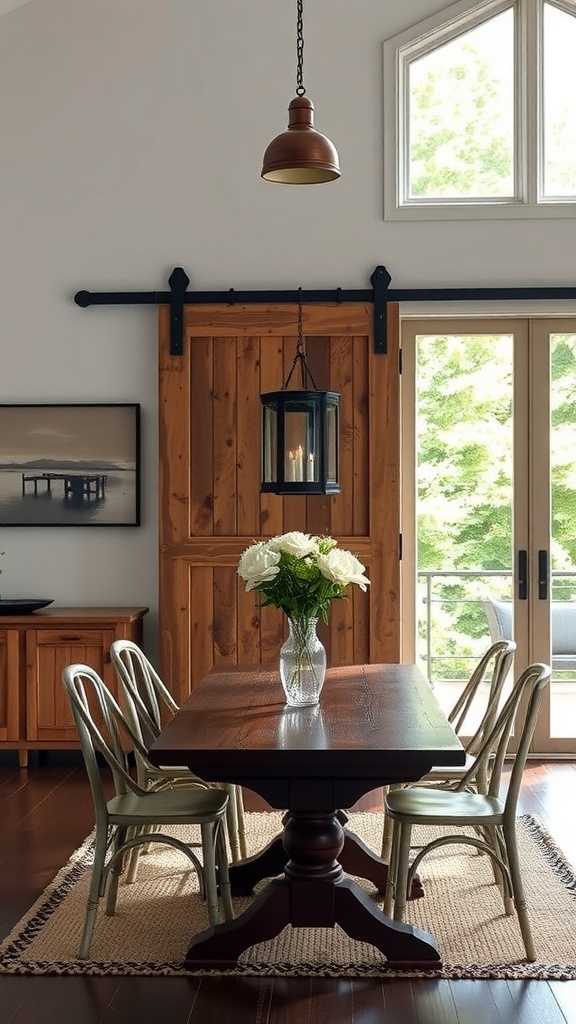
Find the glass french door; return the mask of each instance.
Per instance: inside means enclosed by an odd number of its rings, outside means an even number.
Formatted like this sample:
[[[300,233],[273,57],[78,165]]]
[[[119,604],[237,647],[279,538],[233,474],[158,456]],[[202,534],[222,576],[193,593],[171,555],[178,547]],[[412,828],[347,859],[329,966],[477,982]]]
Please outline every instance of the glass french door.
[[[576,319],[509,318],[404,320],[403,324],[402,427],[403,471],[402,502],[403,561],[402,580],[403,660],[419,662],[444,707],[451,708],[477,659],[495,638],[504,636],[517,641],[514,676],[533,660],[552,664],[553,677],[542,708],[534,741],[535,753],[576,755]]]

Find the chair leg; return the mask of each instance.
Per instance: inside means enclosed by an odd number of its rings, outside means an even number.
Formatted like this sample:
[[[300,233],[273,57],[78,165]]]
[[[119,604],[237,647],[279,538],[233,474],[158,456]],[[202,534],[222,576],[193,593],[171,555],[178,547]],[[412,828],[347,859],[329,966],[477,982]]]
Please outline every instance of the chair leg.
[[[226,922],[232,920],[234,916],[231,895],[231,888],[228,869],[228,855],[225,835],[222,826],[217,829],[216,840],[216,858],[218,869],[218,885],[222,904],[224,919]]]
[[[248,858],[248,851],[245,824],[243,793],[241,786],[235,785],[235,796],[237,812],[239,840],[240,846],[240,854],[242,859]]]
[[[127,855],[128,859],[125,882],[127,884],[132,884],[136,881],[139,863],[140,855],[147,852],[149,848],[149,843],[145,846],[138,846],[131,848]],[[158,828],[153,825],[145,825],[140,830],[141,834],[154,831]],[[132,838],[136,836],[139,829],[135,826],[128,830],[127,837]]]
[[[216,847],[217,837],[216,832],[217,824],[213,822],[201,824],[203,859],[203,869],[207,908],[210,926],[219,924],[219,913],[218,894],[216,874]]]
[[[527,907],[521,873],[518,852],[515,821],[510,824],[505,822],[503,826],[507,857],[514,896],[514,900],[526,954],[526,959],[530,962],[536,961],[536,954]]]
[[[393,823],[386,812],[385,801],[390,788],[389,786],[382,786],[383,814],[383,828],[381,850],[381,857],[386,860],[390,859],[392,841]]]
[[[411,841],[412,824],[408,822],[395,822],[395,832],[399,832],[396,856],[397,860],[395,874],[394,920],[402,922],[404,918],[407,898],[407,880],[408,876]]]
[[[391,836],[391,842],[388,875],[383,907],[384,913],[390,918],[393,913],[396,889],[396,880],[398,857],[398,841],[399,835],[394,821],[390,818]]]
[[[508,859],[506,845],[501,832],[498,826],[486,826],[477,829],[482,840],[494,853],[498,857],[508,866]],[[490,858],[490,862],[495,882],[499,889],[501,894],[506,915],[510,916],[514,914],[514,906],[513,901],[510,895],[510,887],[507,879],[503,874],[501,869],[494,859]]]
[[[239,839],[239,827],[236,794],[236,786],[232,784],[226,784],[222,787],[226,792],[228,796],[228,802],[226,808],[226,822],[232,862],[233,861],[239,861],[241,858]]]
[[[109,871],[108,890],[106,905],[106,916],[114,916],[116,908],[116,904],[119,880],[123,870],[126,854],[124,853],[117,856]],[[113,854],[122,847],[126,840],[127,835],[129,831],[128,827],[117,827],[113,842],[112,851]]]
[[[95,841],[95,852],[85,918],[79,950],[79,958],[84,959],[88,958],[99,901],[102,894],[102,880],[106,855],[107,841],[106,829],[97,827]]]
[[[382,840],[381,853],[381,858],[388,861],[391,855],[393,823],[386,811],[385,804],[385,798],[388,793],[401,788],[404,788],[402,784],[390,784],[390,785],[382,787],[383,793],[384,810],[383,814],[384,816]]]

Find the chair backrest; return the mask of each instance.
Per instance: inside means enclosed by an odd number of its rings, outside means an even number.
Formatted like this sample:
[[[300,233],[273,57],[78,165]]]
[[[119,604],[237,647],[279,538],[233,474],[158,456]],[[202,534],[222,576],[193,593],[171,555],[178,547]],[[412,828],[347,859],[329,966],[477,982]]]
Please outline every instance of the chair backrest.
[[[97,817],[106,815],[106,804],[97,754],[102,756],[112,771],[116,793],[121,794],[131,791],[143,796],[144,790],[131,778],[126,765],[126,749],[133,749],[145,753],[116,700],[96,671],[85,664],[77,663],[65,667],[62,674],[62,680],[72,711],[93,797]]]
[[[512,610],[513,606],[511,601],[502,601],[490,598],[483,601],[490,630],[491,637],[493,641],[500,639],[512,640]]]
[[[498,798],[500,790],[502,770],[513,728],[517,739],[517,749],[509,782],[506,800],[507,809],[516,805],[524,768],[530,744],[533,736],[544,688],[551,676],[551,666],[540,663],[533,663],[524,670],[514,684],[489,733],[484,739],[476,755],[475,764],[462,777],[455,788],[461,791],[471,787],[478,772],[484,769],[489,775],[490,780],[488,794]],[[524,717],[520,728],[517,727],[517,715],[522,700],[525,707]]]
[[[121,639],[112,643],[110,649],[110,657],[115,670],[130,726],[141,745],[134,747],[134,752],[138,779],[141,786],[145,787],[147,778],[155,770],[148,757],[146,752],[160,733],[162,726],[162,713],[165,708],[172,717],[179,708],[153,666],[142,650],[134,641]]]
[[[131,640],[120,639],[113,642],[110,648],[110,657],[117,674],[118,680],[127,699],[127,707],[132,726],[136,732],[140,732],[144,746],[149,747],[159,734],[162,727],[162,713],[164,708],[172,717],[179,707],[152,664],[139,646]]]
[[[573,671],[576,667],[576,601],[551,601],[551,628],[552,666],[555,670],[564,671]],[[513,602],[488,598],[483,601],[492,640],[505,639],[511,639],[513,628]]]
[[[486,651],[476,666],[459,698],[449,713],[448,718],[457,735],[461,734],[465,726],[465,722],[473,704],[481,698],[484,709],[479,722],[466,746],[466,751],[471,754],[476,754],[482,743],[483,738],[488,735],[496,719],[500,705],[504,684],[509,674],[516,648],[515,642],[510,640],[498,640]],[[487,689],[481,690],[482,684],[488,684]]]

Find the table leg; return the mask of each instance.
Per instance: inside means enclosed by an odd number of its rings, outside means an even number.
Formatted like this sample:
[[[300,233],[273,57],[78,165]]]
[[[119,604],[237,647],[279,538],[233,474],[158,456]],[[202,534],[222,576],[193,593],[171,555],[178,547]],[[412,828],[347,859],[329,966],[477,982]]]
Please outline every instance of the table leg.
[[[265,878],[272,878],[282,873],[288,858],[283,843],[283,836],[281,832],[259,853],[245,860],[231,864],[229,868],[232,896],[250,896],[257,882]],[[339,857],[340,864],[346,873],[370,880],[380,893],[385,893],[388,871],[388,863],[376,854],[355,834],[345,828],[344,833],[344,845]],[[411,890],[411,899],[421,898],[424,893],[420,878],[416,875]],[[348,818],[345,812],[339,811],[337,817],[343,825]]]
[[[288,858],[283,845],[282,832],[272,840],[257,854],[242,861],[230,864],[229,872],[232,896],[248,896],[252,895],[255,884],[265,878],[272,878],[283,873],[286,862]]]
[[[297,927],[332,927],[337,923],[353,938],[370,943],[383,953],[389,967],[397,969],[440,969],[442,965],[433,936],[416,928],[390,920],[372,901],[356,882],[345,875],[338,858],[344,846],[345,836],[336,812],[299,814],[291,812],[285,819],[283,845],[288,855],[284,878],[275,878],[259,895],[249,909],[233,921],[209,928],[195,937],[188,951],[185,962],[188,969],[218,967],[221,971],[235,967],[240,955],[249,947],[278,935],[287,924]],[[267,849],[272,860],[278,855],[278,840],[274,840]],[[241,865],[231,866],[231,872],[241,870]]]
[[[372,882],[378,891],[383,895],[386,889],[389,864],[373,852],[356,834],[344,829],[344,846],[339,858],[342,867],[347,874],[366,879]],[[415,874],[410,894],[410,899],[417,899],[424,896],[424,890],[419,876]]]

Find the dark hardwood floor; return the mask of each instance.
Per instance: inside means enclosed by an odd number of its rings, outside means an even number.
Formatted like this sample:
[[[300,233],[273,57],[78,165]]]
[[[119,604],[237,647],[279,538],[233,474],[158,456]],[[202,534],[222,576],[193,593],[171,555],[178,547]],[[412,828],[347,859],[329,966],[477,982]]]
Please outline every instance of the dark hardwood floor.
[[[576,982],[518,982],[492,981],[304,979],[52,977],[0,976],[0,1021],[4,1024],[118,1024],[125,1022],[184,1024],[361,1024],[551,1024],[576,1024]],[[18,769],[6,754],[0,764],[0,935],[5,936],[89,831],[93,823],[93,812],[83,767],[53,755],[35,760],[28,769]],[[519,811],[538,814],[572,862],[576,864],[576,834],[573,811],[576,788],[576,763],[528,763]],[[248,794],[247,807],[258,810],[262,802]],[[375,806],[376,795],[362,803],[362,810]],[[576,937],[574,950],[567,951],[567,959],[576,959]]]

